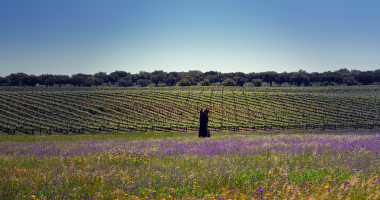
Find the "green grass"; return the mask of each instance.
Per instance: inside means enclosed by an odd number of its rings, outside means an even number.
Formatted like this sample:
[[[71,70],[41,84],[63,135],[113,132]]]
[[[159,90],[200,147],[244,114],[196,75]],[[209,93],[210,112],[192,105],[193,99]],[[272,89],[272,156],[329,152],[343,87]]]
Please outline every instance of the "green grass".
[[[212,132],[212,138],[197,139],[197,133],[152,133],[148,132],[132,133],[118,133],[75,135],[0,135],[0,199],[158,199],[300,199],[379,199],[380,138],[378,130],[338,130],[340,131],[236,132]]]
[[[27,142],[50,141],[67,141],[86,140],[101,139],[99,140],[112,139],[140,139],[170,137],[175,137],[181,136],[182,137],[186,135],[195,135],[190,133],[185,133],[171,132],[173,133],[165,132],[142,132],[120,133],[111,132],[99,133],[73,134],[64,135],[60,134],[48,135],[27,135],[19,132],[14,135],[9,135],[4,133],[0,134],[0,142]]]

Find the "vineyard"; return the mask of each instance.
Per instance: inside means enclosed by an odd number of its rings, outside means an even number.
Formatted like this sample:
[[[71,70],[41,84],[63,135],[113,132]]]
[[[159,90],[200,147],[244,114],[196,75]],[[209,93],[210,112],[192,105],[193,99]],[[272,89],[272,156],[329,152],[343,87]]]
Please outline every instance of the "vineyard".
[[[88,132],[120,132],[143,131],[197,131],[199,124],[199,110],[209,108],[210,110],[208,127],[213,131],[232,130],[244,130],[248,131],[263,130],[306,129],[373,128],[380,126],[380,103],[378,95],[380,90],[379,86],[333,87],[286,88],[274,87],[261,88],[227,87],[178,87],[136,88],[96,87],[86,88],[72,87],[64,88],[0,87],[0,131],[10,134],[20,133],[31,134],[48,134],[57,133],[66,134],[73,133],[82,134]]]

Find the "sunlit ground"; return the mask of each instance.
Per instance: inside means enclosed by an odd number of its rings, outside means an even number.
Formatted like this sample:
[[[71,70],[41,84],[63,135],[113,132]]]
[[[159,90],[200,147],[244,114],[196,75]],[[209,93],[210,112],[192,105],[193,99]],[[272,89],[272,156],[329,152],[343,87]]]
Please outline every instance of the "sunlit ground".
[[[213,133],[211,138],[197,138],[197,133],[130,133],[116,134],[27,136],[23,135],[0,135],[0,199],[338,199],[380,199],[380,134],[380,130],[340,130],[342,131],[280,132],[233,132]]]

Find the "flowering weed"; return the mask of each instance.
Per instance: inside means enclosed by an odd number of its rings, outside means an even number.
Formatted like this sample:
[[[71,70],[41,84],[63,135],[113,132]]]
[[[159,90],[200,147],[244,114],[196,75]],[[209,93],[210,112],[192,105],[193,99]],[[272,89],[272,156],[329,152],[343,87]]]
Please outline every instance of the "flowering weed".
[[[361,132],[357,134],[325,134],[310,132],[308,133],[294,134],[282,133],[265,135],[256,133],[216,134],[214,138],[200,139],[194,134],[148,137],[122,137],[109,135],[111,139],[101,138],[95,135],[83,140],[83,136],[70,136],[71,140],[55,140],[43,141],[47,137],[35,136],[34,141],[18,141],[0,142],[0,199],[174,199],[306,199],[367,198],[374,199],[379,198],[380,176],[380,135]]]

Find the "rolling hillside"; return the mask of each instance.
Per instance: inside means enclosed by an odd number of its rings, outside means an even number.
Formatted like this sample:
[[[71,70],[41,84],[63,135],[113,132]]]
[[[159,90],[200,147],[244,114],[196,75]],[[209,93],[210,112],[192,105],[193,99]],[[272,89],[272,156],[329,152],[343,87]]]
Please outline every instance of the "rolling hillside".
[[[182,87],[154,88],[58,88],[26,88],[0,89],[0,130],[12,134],[19,132],[34,134],[102,132],[155,131],[197,131],[199,124],[199,109],[211,108],[208,127],[213,131],[228,130],[245,130],[249,131],[260,130],[293,129],[325,129],[348,128],[373,128],[380,125],[380,102],[378,98],[378,86],[362,86],[360,87],[330,87],[330,89],[320,88],[250,88],[228,87]]]

